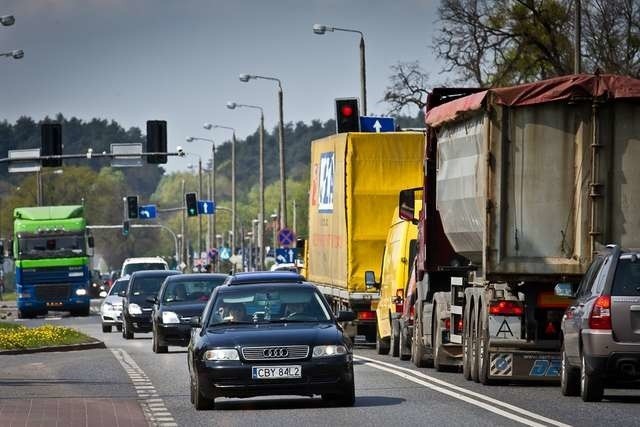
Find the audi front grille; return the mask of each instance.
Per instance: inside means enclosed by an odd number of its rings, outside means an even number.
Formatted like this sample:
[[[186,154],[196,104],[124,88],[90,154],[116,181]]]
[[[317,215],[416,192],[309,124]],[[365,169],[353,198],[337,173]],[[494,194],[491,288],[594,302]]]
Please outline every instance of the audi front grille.
[[[309,346],[303,345],[295,345],[293,346],[276,346],[254,347],[244,347],[241,349],[242,355],[245,360],[252,361],[281,360],[287,360],[304,359],[308,357],[309,353]]]

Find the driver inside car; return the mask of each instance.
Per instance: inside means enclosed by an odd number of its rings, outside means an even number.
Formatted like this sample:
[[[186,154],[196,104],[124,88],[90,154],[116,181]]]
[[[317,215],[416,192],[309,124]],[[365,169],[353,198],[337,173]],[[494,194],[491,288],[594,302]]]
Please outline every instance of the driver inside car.
[[[225,304],[220,309],[220,314],[221,318],[225,321],[246,321],[246,312],[243,304]]]

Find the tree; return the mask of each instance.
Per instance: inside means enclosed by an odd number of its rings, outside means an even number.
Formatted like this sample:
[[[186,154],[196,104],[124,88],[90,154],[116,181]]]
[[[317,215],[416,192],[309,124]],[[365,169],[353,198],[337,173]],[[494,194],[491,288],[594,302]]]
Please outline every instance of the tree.
[[[412,106],[417,107],[420,111],[426,104],[428,74],[423,71],[418,61],[413,62],[399,62],[391,67],[392,74],[390,78],[390,84],[385,91],[383,101],[390,103],[389,115],[395,115],[400,114],[407,107]]]

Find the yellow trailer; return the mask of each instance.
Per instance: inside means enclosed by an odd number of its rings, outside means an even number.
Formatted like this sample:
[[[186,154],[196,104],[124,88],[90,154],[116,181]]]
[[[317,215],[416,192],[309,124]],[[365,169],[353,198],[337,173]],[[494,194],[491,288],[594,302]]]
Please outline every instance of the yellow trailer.
[[[309,211],[309,239],[307,245],[306,274],[309,281],[317,285],[327,298],[335,310],[351,309],[357,313],[357,321],[347,331],[359,341],[374,342],[376,335],[376,320],[375,312],[379,296],[378,289],[365,287],[365,270],[379,271],[391,216],[398,203],[398,192],[404,188],[421,186],[423,177],[422,166],[424,135],[418,132],[394,132],[390,133],[342,133],[313,141],[311,147],[311,181]]]

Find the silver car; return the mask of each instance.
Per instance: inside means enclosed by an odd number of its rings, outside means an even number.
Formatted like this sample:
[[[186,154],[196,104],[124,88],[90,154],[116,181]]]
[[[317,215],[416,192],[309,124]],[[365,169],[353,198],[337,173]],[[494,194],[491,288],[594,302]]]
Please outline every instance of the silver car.
[[[606,251],[595,258],[581,282],[573,303],[567,310],[562,321],[563,344],[561,386],[563,395],[580,395],[584,401],[601,401],[605,388],[637,387],[640,383],[640,252],[622,250],[619,246],[610,245]],[[562,294],[560,289],[561,285],[557,285],[556,294]]]
[[[104,333],[108,333],[112,331],[112,327],[115,326],[118,331],[122,331],[122,317],[123,297],[119,295],[122,291],[126,291],[127,286],[129,282],[129,276],[126,276],[115,281],[102,303],[100,310],[102,323],[102,330]]]

